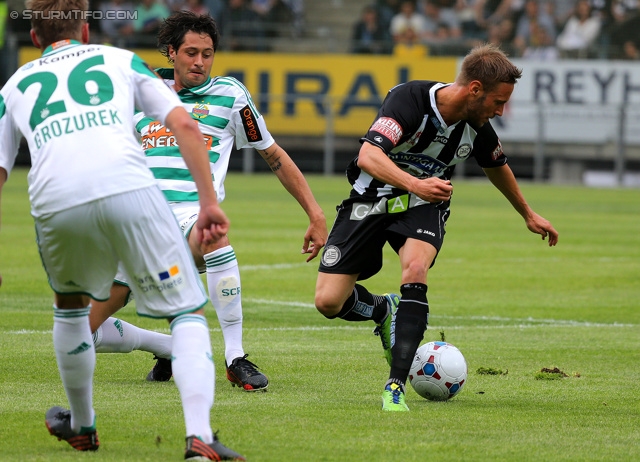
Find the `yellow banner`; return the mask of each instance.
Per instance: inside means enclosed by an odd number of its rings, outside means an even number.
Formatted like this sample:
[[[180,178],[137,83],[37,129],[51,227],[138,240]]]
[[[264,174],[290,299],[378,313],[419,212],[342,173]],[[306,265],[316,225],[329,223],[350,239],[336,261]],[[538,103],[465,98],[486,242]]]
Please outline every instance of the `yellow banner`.
[[[321,135],[329,131],[341,136],[362,136],[373,121],[381,102],[388,90],[399,83],[419,79],[449,82],[454,80],[457,69],[457,58],[429,57],[420,60],[386,56],[344,55],[329,54],[309,55],[234,53],[217,52],[215,56],[212,75],[232,76],[243,82],[251,93],[271,132],[275,135]],[[133,50],[153,67],[171,67],[165,57],[155,50]],[[20,55],[20,64],[39,58],[40,52],[34,48],[21,48]]]

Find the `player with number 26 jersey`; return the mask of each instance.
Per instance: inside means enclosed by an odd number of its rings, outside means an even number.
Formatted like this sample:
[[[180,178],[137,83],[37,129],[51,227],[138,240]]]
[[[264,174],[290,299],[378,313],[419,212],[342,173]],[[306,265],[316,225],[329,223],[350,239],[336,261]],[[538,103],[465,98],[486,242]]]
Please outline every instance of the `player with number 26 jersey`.
[[[176,94],[134,53],[112,47],[97,45],[84,45],[72,40],[63,40],[48,47],[40,58],[23,65],[10,79],[0,93],[0,132],[4,135],[0,143],[0,165],[10,171],[15,161],[21,134],[25,136],[31,155],[32,167],[29,174],[29,191],[34,217],[50,214],[101,198],[154,185],[156,181],[147,166],[139,143],[131,129],[133,125],[134,106],[160,120],[181,103]],[[68,148],[70,137],[84,139],[85,152],[82,157]],[[96,133],[108,134],[114,143],[96,143]],[[68,195],[69,190],[82,191],[82,194]]]

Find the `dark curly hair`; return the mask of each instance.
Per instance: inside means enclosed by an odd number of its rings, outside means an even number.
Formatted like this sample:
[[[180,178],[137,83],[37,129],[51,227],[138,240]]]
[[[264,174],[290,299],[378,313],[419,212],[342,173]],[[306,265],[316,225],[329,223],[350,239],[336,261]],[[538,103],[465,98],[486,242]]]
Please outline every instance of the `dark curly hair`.
[[[219,40],[219,32],[214,18],[208,14],[203,15],[199,15],[189,11],[179,11],[172,14],[164,20],[158,32],[157,41],[158,50],[171,62],[168,50],[169,44],[176,52],[184,42],[184,37],[188,32],[192,32],[209,35],[212,40],[214,51],[216,51]]]

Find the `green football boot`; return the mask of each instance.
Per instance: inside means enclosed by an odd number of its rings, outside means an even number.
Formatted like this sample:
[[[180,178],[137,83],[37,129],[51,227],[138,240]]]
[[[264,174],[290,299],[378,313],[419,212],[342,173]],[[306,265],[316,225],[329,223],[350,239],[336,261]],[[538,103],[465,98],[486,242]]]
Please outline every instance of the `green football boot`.
[[[405,403],[405,394],[402,386],[395,383],[388,383],[385,387],[382,397],[382,411],[409,411],[408,407]]]
[[[391,349],[395,341],[395,319],[400,297],[396,294],[391,294],[384,294],[389,308],[388,313],[381,323],[377,325],[373,332],[376,335],[380,337],[385,357],[390,367],[392,359]]]

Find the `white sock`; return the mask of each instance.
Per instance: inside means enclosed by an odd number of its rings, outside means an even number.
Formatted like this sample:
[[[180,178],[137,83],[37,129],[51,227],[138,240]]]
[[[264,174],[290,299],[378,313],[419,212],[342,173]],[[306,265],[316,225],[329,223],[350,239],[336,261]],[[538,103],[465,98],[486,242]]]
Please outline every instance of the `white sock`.
[[[243,316],[241,302],[241,287],[238,263],[233,249],[230,245],[204,255],[206,266],[208,287],[210,299],[216,311],[223,335],[225,346],[225,358],[228,365],[234,358],[245,356],[242,344],[242,326]]]
[[[95,347],[97,353],[126,353],[136,350],[147,351],[161,358],[169,359],[171,356],[171,335],[160,333],[140,328],[120,319],[110,317],[93,333],[93,340]]]
[[[199,436],[208,445],[214,441],[210,423],[210,412],[214,399],[214,389],[215,375],[208,327],[206,319],[200,315],[187,314],[176,317],[171,323],[172,351],[172,368],[174,380],[180,393],[186,427],[186,436]]]
[[[95,414],[92,404],[92,382],[96,362],[88,315],[91,307],[76,309],[58,309],[54,305],[53,343],[61,379],[69,402],[71,414],[71,428],[77,432],[94,427],[95,422]]]

